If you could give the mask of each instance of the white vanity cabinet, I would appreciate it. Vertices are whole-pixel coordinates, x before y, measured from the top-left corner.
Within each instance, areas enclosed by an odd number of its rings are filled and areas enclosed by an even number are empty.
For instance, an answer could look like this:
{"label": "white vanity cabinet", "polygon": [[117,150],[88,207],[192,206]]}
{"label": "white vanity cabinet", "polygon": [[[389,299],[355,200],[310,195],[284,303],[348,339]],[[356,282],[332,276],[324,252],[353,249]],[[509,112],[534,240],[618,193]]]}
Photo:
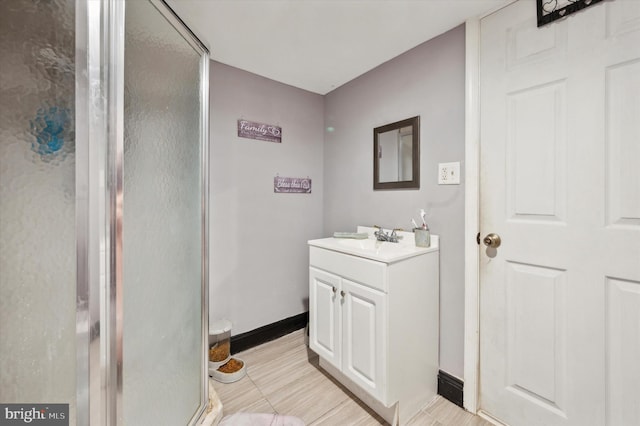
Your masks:
{"label": "white vanity cabinet", "polygon": [[386,395],[384,394],[386,381],[383,356],[386,345],[386,295],[380,291],[310,266],[310,313],[313,317],[310,321],[310,347],[326,361],[343,372],[350,379],[377,399],[384,400]]}
{"label": "white vanity cabinet", "polygon": [[438,238],[434,237],[431,247],[409,257],[403,256],[398,259],[391,257],[385,261],[373,260],[364,252],[361,256],[332,249],[333,242],[328,239],[310,241],[310,299],[309,340],[310,348],[320,356],[320,366],[331,374],[391,424],[403,424],[436,396],[438,367],[439,292],[438,269]]}

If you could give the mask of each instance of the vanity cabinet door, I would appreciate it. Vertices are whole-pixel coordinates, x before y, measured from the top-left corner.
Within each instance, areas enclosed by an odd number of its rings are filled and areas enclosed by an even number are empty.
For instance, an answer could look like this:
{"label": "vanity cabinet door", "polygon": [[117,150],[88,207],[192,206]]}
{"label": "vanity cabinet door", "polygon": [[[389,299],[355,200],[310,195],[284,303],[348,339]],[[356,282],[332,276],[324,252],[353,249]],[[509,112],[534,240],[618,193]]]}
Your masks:
{"label": "vanity cabinet door", "polygon": [[310,297],[309,310],[310,319],[309,343],[312,350],[337,368],[341,368],[342,319],[340,306],[341,278],[321,270],[310,267],[310,284],[309,293]]}
{"label": "vanity cabinet door", "polygon": [[386,402],[386,360],[387,330],[386,326],[387,310],[387,297],[385,293],[342,278],[342,289],[344,293],[342,303],[343,339],[342,362],[342,372],[353,381],[373,396],[382,402]]}

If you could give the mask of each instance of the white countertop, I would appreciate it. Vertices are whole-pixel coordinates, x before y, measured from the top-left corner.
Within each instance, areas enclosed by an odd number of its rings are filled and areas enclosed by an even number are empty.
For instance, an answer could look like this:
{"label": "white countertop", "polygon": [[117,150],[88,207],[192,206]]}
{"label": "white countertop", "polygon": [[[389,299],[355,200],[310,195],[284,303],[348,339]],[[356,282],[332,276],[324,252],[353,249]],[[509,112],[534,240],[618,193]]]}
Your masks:
{"label": "white countertop", "polygon": [[[439,250],[439,239],[437,235],[431,235],[431,245],[427,248],[415,246],[413,232],[398,231],[398,235],[402,237],[397,243],[382,241],[377,241],[373,234],[377,229],[370,227],[358,226],[357,231],[359,233],[365,232],[369,234],[368,239],[333,238],[333,237],[311,240],[308,241],[308,245],[344,253],[377,261],[387,263],[392,263],[416,256]],[[385,230],[387,233],[391,230]]]}

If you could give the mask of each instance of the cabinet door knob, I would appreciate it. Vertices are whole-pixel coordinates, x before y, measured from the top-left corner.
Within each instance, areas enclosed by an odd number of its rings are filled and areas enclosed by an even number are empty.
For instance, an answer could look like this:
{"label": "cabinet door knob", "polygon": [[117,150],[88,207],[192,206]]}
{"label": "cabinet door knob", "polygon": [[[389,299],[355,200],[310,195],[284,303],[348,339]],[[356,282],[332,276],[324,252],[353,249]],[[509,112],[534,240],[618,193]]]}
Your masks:
{"label": "cabinet door knob", "polygon": [[337,291],[337,289],[334,285],[332,288],[333,293],[335,294]]}
{"label": "cabinet door knob", "polygon": [[343,299],[346,293],[342,290],[341,289],[340,295],[341,293],[341,297],[343,297]]}

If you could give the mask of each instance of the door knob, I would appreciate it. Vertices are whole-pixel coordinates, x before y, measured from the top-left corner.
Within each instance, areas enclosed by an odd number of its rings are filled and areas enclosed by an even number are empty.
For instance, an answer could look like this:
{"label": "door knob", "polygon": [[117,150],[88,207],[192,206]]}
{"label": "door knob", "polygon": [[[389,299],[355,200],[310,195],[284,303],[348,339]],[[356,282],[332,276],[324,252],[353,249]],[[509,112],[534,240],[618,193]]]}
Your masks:
{"label": "door knob", "polygon": [[335,294],[337,292],[337,288],[335,287],[336,286],[332,287],[332,292]]}
{"label": "door knob", "polygon": [[500,246],[501,244],[501,240],[500,236],[494,233],[489,233],[483,240],[484,244],[488,247],[492,248],[496,248]]}
{"label": "door knob", "polygon": [[342,290],[341,289],[340,295],[341,293],[341,297],[343,297],[343,299],[346,293]]}

